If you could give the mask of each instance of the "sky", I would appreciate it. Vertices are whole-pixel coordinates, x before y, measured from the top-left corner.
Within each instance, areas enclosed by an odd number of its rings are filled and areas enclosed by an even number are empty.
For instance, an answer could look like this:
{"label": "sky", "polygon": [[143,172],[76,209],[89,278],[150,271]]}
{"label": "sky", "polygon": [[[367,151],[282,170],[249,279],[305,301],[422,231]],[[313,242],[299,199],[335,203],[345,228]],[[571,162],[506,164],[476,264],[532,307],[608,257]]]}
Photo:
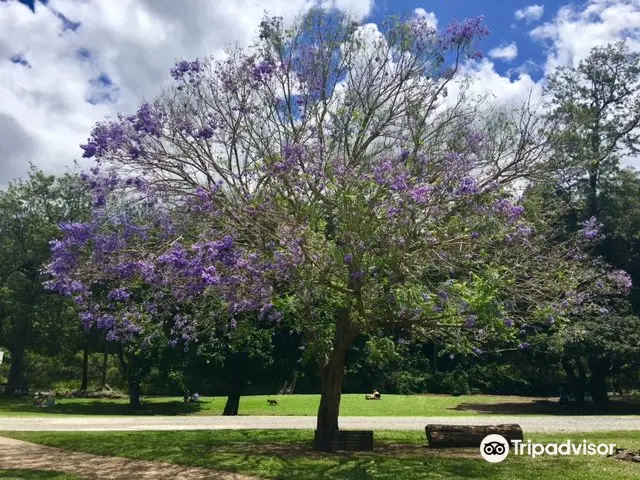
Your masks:
{"label": "sky", "polygon": [[509,102],[541,86],[545,75],[561,65],[575,65],[595,46],[626,38],[632,50],[640,52],[640,0],[591,0],[572,2],[561,0],[532,2],[524,0],[215,0],[0,0],[0,187],[12,179],[25,176],[31,162],[49,173],[62,173],[72,167],[75,159],[83,170],[90,166],[81,156],[79,145],[85,142],[94,123],[119,112],[132,113],[143,99],[152,99],[170,80],[169,70],[177,59],[191,59],[205,55],[221,55],[225,46],[231,43],[246,45],[251,41],[265,10],[292,19],[318,3],[345,11],[366,23],[378,23],[391,15],[424,16],[442,29],[452,20],[482,15],[492,34],[481,44],[486,58],[467,71],[474,75],[477,89],[490,91],[494,102]]}

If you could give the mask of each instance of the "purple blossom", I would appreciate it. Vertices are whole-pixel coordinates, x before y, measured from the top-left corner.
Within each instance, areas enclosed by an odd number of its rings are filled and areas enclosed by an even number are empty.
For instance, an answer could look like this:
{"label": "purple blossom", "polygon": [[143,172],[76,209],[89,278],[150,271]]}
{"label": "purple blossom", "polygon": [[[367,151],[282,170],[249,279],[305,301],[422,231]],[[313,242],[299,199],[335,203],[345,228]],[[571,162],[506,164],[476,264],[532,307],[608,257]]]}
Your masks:
{"label": "purple blossom", "polygon": [[607,308],[601,307],[600,309],[599,307],[599,312],[601,315],[605,315],[609,314],[609,310]]}
{"label": "purple blossom", "polygon": [[271,77],[274,72],[274,64],[269,61],[263,61],[254,66],[253,72],[253,78],[259,81],[263,81]]}
{"label": "purple blossom", "polygon": [[524,212],[524,207],[517,205],[512,204],[509,200],[505,199],[499,199],[494,203],[493,208],[495,212],[505,216],[509,219],[513,220],[521,216]]}
{"label": "purple blossom", "polygon": [[191,61],[181,60],[175,64],[173,68],[171,68],[170,73],[173,79],[177,81],[184,80],[186,76],[189,79],[195,78],[201,74],[204,70],[203,66],[199,59],[195,59],[197,60]]}
{"label": "purple blossom", "polygon": [[523,342],[518,345],[518,349],[523,350],[529,349],[530,348],[530,344],[527,342]]}
{"label": "purple blossom", "polygon": [[477,320],[477,316],[472,314],[466,317],[464,324],[466,328],[472,328],[475,324]]}
{"label": "purple blossom", "polygon": [[115,151],[124,147],[129,140],[126,130],[123,124],[119,122],[103,122],[97,124],[92,131],[90,136],[86,144],[79,146],[83,151],[83,158],[100,157],[107,153]]}
{"label": "purple blossom", "polygon": [[94,317],[92,313],[85,311],[81,312],[80,312],[79,316],[82,325],[85,330],[89,330],[93,324],[94,320]]}
{"label": "purple blossom", "polygon": [[353,255],[351,254],[346,254],[343,259],[344,263],[344,264],[349,265],[352,263],[353,259]]}
{"label": "purple blossom", "polygon": [[98,329],[110,330],[115,326],[116,322],[116,320],[114,316],[109,314],[104,314],[97,318],[97,320],[96,324]]}
{"label": "purple blossom", "polygon": [[580,237],[586,240],[593,240],[598,237],[600,228],[602,226],[594,215],[590,218],[582,223],[582,228],[579,232]]}
{"label": "purple blossom", "polygon": [[508,317],[507,317],[503,319],[503,322],[506,327],[512,327],[514,323],[512,319]]}
{"label": "purple blossom", "polygon": [[459,186],[456,191],[456,195],[474,195],[479,193],[479,189],[475,180],[471,177],[467,177],[462,179]]}
{"label": "purple blossom", "polygon": [[627,292],[632,286],[632,279],[626,271],[622,270],[615,270],[610,276],[611,280],[619,287]]}
{"label": "purple blossom", "polygon": [[195,133],[195,137],[199,139],[208,140],[212,138],[214,134],[214,129],[210,126],[206,125],[200,129]]}
{"label": "purple blossom", "polygon": [[351,279],[355,280],[355,281],[359,280],[364,277],[364,270],[360,269],[358,270],[356,270],[351,273]]}
{"label": "purple blossom", "polygon": [[161,136],[163,125],[163,114],[155,107],[146,102],[143,103],[134,116],[129,117],[128,119],[131,124],[134,131],[140,134],[144,134],[158,138]]}
{"label": "purple blossom", "polygon": [[275,324],[280,323],[284,315],[282,312],[278,311],[273,311],[269,316],[268,318],[270,322],[277,323]]}
{"label": "purple blossom", "polygon": [[475,18],[466,19],[461,22],[453,20],[448,26],[440,41],[442,48],[447,49],[455,47],[466,46],[470,45],[476,40],[485,37],[490,33],[484,22],[484,16],[479,16]]}
{"label": "purple blossom", "polygon": [[111,301],[118,301],[123,302],[129,299],[130,298],[130,294],[126,288],[117,288],[112,290],[108,293],[107,298]]}
{"label": "purple blossom", "polygon": [[420,205],[424,205],[428,203],[432,192],[433,191],[433,187],[427,185],[423,185],[414,189],[409,194],[416,204]]}

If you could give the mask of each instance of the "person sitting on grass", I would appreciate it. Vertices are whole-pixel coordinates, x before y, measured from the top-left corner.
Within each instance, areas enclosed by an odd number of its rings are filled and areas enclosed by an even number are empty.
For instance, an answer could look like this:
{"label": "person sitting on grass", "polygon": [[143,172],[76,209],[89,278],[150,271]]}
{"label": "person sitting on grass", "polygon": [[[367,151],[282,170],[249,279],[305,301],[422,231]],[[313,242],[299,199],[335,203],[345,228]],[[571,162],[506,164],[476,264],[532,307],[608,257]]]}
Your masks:
{"label": "person sitting on grass", "polygon": [[376,390],[378,389],[374,389],[372,394],[369,394],[365,395],[365,399],[372,400],[377,400],[381,399],[381,394]]}

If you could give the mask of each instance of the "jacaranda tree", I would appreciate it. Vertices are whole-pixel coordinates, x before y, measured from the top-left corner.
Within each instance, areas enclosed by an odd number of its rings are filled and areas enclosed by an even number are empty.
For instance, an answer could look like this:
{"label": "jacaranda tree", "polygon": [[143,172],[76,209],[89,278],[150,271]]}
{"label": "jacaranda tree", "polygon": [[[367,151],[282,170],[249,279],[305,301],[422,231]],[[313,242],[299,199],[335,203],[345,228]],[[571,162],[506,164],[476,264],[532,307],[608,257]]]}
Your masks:
{"label": "jacaranda tree", "polygon": [[[231,49],[224,60],[181,61],[170,71],[177,84],[133,115],[98,124],[83,147],[85,157],[96,159],[95,174],[86,179],[95,190],[96,215],[83,247],[61,246],[51,271],[59,287],[77,281],[86,287],[109,271],[118,287],[163,293],[166,309],[183,309],[171,327],[204,342],[207,322],[225,322],[231,331],[252,312],[268,323],[290,315],[305,338],[305,356],[317,363],[322,379],[317,429],[336,431],[346,354],[355,337],[396,325],[421,335],[447,337],[451,350],[477,354],[489,340],[513,341],[514,348],[528,348],[522,324],[562,322],[571,308],[595,308],[599,288],[613,290],[628,279],[610,275],[604,266],[587,264],[576,238],[549,246],[546,222],[526,213],[514,195],[523,171],[521,163],[486,154],[487,137],[473,129],[474,120],[462,102],[446,103],[447,88],[453,82],[460,63],[479,57],[475,43],[489,33],[480,18],[451,23],[444,33],[435,32],[424,19],[392,20],[380,26],[360,25],[332,13],[317,11],[288,28],[279,17],[264,18],[257,42],[247,50]],[[153,209],[172,222],[158,226],[158,235],[125,239],[128,226],[115,223],[107,213],[110,202],[139,200],[153,190]],[[112,290],[106,294],[128,306],[107,327],[115,335],[143,336],[166,318],[158,314],[137,316],[144,299]],[[204,298],[213,299],[221,305],[209,319],[189,315],[190,302]],[[114,235],[120,243],[97,262],[89,255],[101,235]]]}

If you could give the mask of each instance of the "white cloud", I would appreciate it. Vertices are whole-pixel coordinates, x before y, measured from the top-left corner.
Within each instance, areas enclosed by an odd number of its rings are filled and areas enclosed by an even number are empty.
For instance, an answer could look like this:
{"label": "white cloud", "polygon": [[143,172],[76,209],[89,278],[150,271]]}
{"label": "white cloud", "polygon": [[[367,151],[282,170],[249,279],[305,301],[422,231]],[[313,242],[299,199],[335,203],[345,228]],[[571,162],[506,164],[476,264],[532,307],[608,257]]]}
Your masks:
{"label": "white cloud", "polygon": [[590,0],[581,8],[572,5],[561,7],[553,20],[533,29],[530,34],[533,39],[540,40],[548,45],[549,49],[545,70],[548,72],[560,65],[576,65],[581,60],[585,58],[593,47],[606,44],[626,37],[632,51],[640,51],[640,0]]}
{"label": "white cloud", "polygon": [[528,23],[534,21],[539,20],[542,16],[544,12],[544,5],[540,5],[534,4],[518,10],[515,13],[515,18],[518,20],[524,20]]}
{"label": "white cloud", "polygon": [[499,60],[503,60],[509,62],[515,59],[518,55],[518,48],[516,42],[512,42],[512,43],[491,49],[488,53],[488,56],[493,59]]}
{"label": "white cloud", "polygon": [[[231,2],[156,0],[49,0],[49,9],[37,2],[35,14],[17,1],[0,2],[0,148],[0,187],[16,176],[26,174],[30,161],[50,172],[60,172],[82,154],[78,145],[85,142],[94,123],[118,111],[129,112],[136,108],[142,98],[153,98],[170,79],[168,71],[176,59],[221,53],[227,43],[247,44],[253,36],[265,9],[272,14],[283,14],[288,20],[318,3],[314,0],[235,0]],[[588,0],[585,5],[560,7],[553,20],[531,30],[531,37],[549,48],[544,68],[547,73],[559,65],[574,64],[586,56],[592,47],[627,37],[632,50],[640,51],[640,0]],[[498,102],[506,102],[540,87],[527,73],[532,66],[527,63],[510,70],[505,77],[497,73],[491,61],[485,60],[465,72],[474,76],[474,91],[490,91]],[[92,88],[100,93],[111,88],[115,103],[93,105],[84,101],[92,92],[89,82],[105,72],[114,83],[111,87],[98,83]],[[334,5],[360,18],[371,12],[373,0],[322,0],[323,5]],[[543,5],[531,5],[517,12],[516,18],[529,22],[541,18]],[[508,60],[517,49],[515,44],[489,51],[490,58]],[[81,24],[76,31],[62,31],[63,23],[52,9]],[[419,7],[413,13],[437,25],[436,15]],[[14,54],[20,54],[32,68],[8,61]]]}
{"label": "white cloud", "polygon": [[427,12],[424,8],[416,8],[413,13],[416,17],[420,17],[426,19],[428,25],[437,30],[438,21],[435,13],[431,12]]}
{"label": "white cloud", "polygon": [[540,94],[541,89],[541,85],[533,80],[529,74],[525,73],[519,73],[516,79],[512,79],[496,72],[494,63],[487,59],[484,59],[479,62],[465,64],[461,70],[462,77],[473,79],[469,91],[470,95],[478,95],[489,94],[489,103],[495,105],[505,105],[511,103],[519,103],[528,96],[531,91],[535,92],[534,97]]}
{"label": "white cloud", "polygon": [[[156,0],[49,0],[47,7],[36,1],[35,14],[17,1],[0,2],[0,142],[0,186],[5,185],[12,177],[26,174],[30,161],[50,172],[58,173],[82,155],[78,145],[85,142],[94,123],[119,111],[132,112],[143,98],[152,99],[170,79],[169,70],[177,59],[220,54],[226,44],[237,43],[245,45],[250,42],[265,11],[283,16],[289,20],[319,3],[314,0],[237,0],[231,2]],[[322,0],[321,5],[334,6],[360,19],[369,14],[373,0]],[[91,105],[85,98],[110,91],[115,103]],[[63,22],[56,12],[81,25],[77,30],[63,30]],[[16,53],[28,61],[31,68],[8,61]],[[102,73],[107,74],[113,85],[98,80]]]}

